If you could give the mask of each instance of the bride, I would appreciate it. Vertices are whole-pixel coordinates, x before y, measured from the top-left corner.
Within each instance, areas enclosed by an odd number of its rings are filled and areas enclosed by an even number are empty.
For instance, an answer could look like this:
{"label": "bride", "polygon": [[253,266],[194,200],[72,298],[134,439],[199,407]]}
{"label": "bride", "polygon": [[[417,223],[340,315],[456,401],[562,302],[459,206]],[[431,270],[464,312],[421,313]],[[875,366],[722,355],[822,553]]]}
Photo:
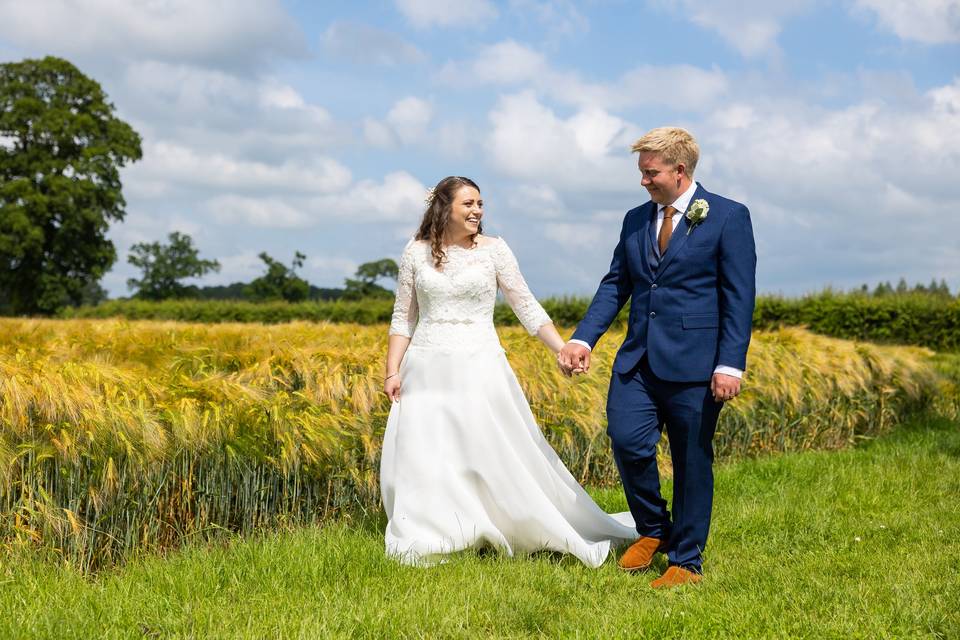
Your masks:
{"label": "bride", "polygon": [[503,240],[482,235],[483,202],[477,184],[465,177],[446,177],[433,189],[418,232],[405,248],[399,265],[398,286],[389,336],[384,391],[393,401],[384,437],[380,475],[382,498],[388,520],[385,536],[387,554],[407,564],[430,565],[457,551],[491,545],[510,555],[544,549],[570,553],[592,568],[601,565],[613,545],[638,537],[630,513],[609,515],[602,511],[574,479],[539,430],[494,329],[493,314],[498,285],[526,330],[556,354],[565,344],[546,313],[528,289],[512,252]]}

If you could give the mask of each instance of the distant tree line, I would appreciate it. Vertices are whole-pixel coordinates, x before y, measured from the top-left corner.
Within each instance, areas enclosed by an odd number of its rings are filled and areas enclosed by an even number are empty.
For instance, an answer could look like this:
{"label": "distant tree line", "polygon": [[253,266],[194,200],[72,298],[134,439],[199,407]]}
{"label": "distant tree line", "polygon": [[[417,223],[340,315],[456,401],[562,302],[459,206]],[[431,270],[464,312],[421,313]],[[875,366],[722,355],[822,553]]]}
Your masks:
{"label": "distant tree line", "polygon": [[201,277],[207,273],[219,271],[219,262],[201,258],[189,235],[174,231],[168,237],[168,243],[153,242],[136,244],[131,249],[128,262],[142,271],[141,277],[128,279],[127,284],[135,292],[133,298],[155,301],[186,298],[222,300],[243,300],[257,302],[277,301],[298,302],[309,300],[357,300],[371,298],[392,298],[393,292],[376,283],[382,278],[397,279],[398,265],[391,259],[384,259],[359,265],[354,278],[347,278],[343,289],[314,287],[297,274],[307,256],[297,250],[289,267],[264,252],[259,254],[266,272],[249,283],[236,282],[229,285],[199,287],[185,284],[184,279]]}
{"label": "distant tree line", "polygon": [[867,284],[863,284],[856,292],[879,297],[897,295],[920,294],[932,295],[937,297],[948,298],[954,297],[950,291],[949,287],[943,278],[938,282],[933,278],[928,286],[918,283],[913,286],[909,286],[905,278],[900,278],[896,286],[891,285],[889,281],[880,283],[871,289]]}

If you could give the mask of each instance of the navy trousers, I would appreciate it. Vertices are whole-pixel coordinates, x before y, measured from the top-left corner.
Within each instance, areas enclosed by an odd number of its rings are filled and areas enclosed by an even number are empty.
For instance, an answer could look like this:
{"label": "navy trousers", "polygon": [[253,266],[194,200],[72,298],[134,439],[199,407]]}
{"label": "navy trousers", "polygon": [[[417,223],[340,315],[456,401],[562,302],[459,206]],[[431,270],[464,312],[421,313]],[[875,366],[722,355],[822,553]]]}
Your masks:
{"label": "navy trousers", "polygon": [[[670,564],[684,567],[698,572],[702,572],[702,555],[708,536],[713,500],[713,437],[722,404],[713,399],[708,382],[680,383],[661,380],[654,375],[644,355],[635,371],[626,375],[613,373],[607,400],[608,433],[629,506],[640,535],[668,540],[668,559]],[[666,425],[674,473],[673,518],[661,494],[655,448]]]}

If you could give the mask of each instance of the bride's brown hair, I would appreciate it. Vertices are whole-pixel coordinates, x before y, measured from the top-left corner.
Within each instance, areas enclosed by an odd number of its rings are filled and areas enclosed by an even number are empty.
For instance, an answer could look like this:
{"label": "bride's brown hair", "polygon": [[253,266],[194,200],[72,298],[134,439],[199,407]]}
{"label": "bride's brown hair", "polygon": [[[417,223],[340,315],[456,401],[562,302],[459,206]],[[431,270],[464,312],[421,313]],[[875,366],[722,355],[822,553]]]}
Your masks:
{"label": "bride's brown hair", "polygon": [[[442,248],[442,244],[452,209],[452,203],[457,192],[464,186],[468,186],[480,191],[476,183],[468,178],[460,176],[448,176],[440,181],[433,190],[432,194],[428,200],[425,212],[415,239],[429,241],[431,246],[431,252],[435,262],[435,267],[439,269],[446,256]],[[475,240],[477,235],[482,234],[482,222],[478,227],[477,233],[471,236],[471,240]]]}

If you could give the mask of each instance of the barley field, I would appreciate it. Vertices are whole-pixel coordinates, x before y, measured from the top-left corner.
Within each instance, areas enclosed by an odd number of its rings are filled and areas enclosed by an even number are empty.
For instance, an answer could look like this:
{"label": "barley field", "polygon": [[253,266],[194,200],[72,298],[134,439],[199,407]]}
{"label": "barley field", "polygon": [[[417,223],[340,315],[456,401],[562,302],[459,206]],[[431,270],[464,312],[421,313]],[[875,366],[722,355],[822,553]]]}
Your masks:
{"label": "barley field", "polygon": [[[0,321],[0,554],[29,548],[84,571],[107,567],[133,554],[159,552],[225,532],[247,533],[339,519],[364,518],[379,511],[377,480],[380,443],[390,404],[380,392],[387,327],[297,322],[280,325],[234,324],[207,325],[152,321],[4,319]],[[744,394],[723,411],[715,441],[718,457],[727,459],[771,452],[837,448],[884,433],[912,413],[950,397],[928,349],[856,343],[818,336],[798,328],[754,333]],[[501,340],[544,432],[581,483],[612,487],[618,479],[608,450],[603,409],[610,364],[623,335],[613,332],[598,344],[590,374],[570,381],[559,374],[551,354],[521,328],[501,328]]]}

